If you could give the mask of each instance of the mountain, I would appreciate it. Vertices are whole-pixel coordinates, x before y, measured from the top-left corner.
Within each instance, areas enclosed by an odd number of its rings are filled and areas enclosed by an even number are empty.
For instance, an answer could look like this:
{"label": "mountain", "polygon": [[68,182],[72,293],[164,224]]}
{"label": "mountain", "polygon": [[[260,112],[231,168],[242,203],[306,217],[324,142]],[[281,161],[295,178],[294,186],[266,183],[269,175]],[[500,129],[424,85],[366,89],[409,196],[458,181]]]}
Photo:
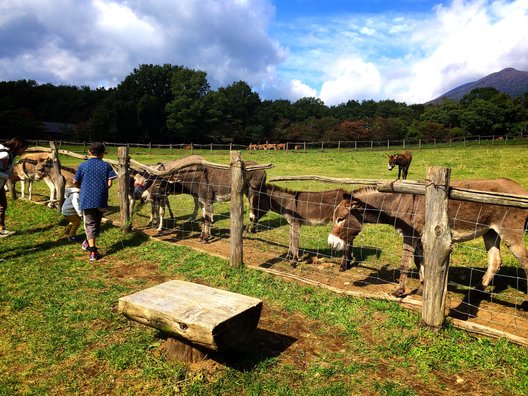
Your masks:
{"label": "mountain", "polygon": [[444,99],[451,99],[457,101],[461,99],[465,95],[469,93],[476,88],[482,88],[489,87],[494,88],[501,92],[508,94],[511,96],[521,96],[528,92],[528,71],[520,71],[513,68],[507,68],[497,72],[493,73],[476,81],[460,85],[428,103],[439,103]]}

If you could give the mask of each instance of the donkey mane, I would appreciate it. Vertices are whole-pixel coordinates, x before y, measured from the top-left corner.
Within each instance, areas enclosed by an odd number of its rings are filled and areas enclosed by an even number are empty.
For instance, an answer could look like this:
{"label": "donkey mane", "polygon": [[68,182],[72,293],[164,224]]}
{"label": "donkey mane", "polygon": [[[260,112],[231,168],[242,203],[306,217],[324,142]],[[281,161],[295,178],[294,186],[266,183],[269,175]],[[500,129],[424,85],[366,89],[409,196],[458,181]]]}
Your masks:
{"label": "donkey mane", "polygon": [[266,190],[270,189],[269,190],[281,192],[293,195],[297,193],[295,190],[277,185],[268,183],[265,184]]}

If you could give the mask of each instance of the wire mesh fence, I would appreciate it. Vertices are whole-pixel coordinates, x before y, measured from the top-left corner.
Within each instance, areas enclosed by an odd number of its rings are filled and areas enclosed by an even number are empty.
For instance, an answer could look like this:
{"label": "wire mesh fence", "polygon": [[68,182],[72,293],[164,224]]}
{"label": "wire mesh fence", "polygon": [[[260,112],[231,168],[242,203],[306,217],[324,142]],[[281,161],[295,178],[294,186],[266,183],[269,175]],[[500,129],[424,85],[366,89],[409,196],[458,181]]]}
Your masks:
{"label": "wire mesh fence", "polygon": [[[287,183],[264,183],[262,177],[258,183],[254,183],[246,196],[244,216],[248,229],[244,236],[244,262],[263,268],[275,268],[345,289],[389,294],[397,289],[401,273],[402,239],[395,221],[381,221],[362,224],[353,242],[352,258],[345,271],[339,271],[346,258],[341,251],[333,250],[328,243],[328,236],[332,229],[334,207],[343,197],[343,192],[351,192],[352,186],[318,183],[316,188],[304,182],[305,188],[289,189]],[[179,169],[173,173],[162,175],[140,173],[145,179],[140,195],[135,195],[136,204],[132,218],[133,226],[138,229],[150,229],[174,242],[204,238],[204,230],[210,234],[205,239],[213,252],[220,252],[229,241],[231,210],[229,200],[231,181],[229,175],[214,176],[216,170],[196,166]],[[503,242],[494,244],[491,253],[487,253],[480,238],[455,244],[451,257],[448,282],[447,311],[452,318],[476,323],[528,340],[528,315],[526,311],[526,273],[519,261]],[[485,273],[489,254],[495,255],[499,246],[503,261],[502,265],[485,290],[475,290]],[[409,270],[405,293],[413,295],[420,285],[419,270],[413,266]],[[524,220],[517,227],[525,247],[528,240]],[[478,217],[473,224],[466,224],[466,228],[477,230],[487,219]],[[116,197],[111,197],[111,210],[119,210]],[[254,234],[249,226],[256,216],[258,220]],[[134,197],[136,180],[133,179],[129,193]],[[163,164],[165,171],[173,165],[170,161]],[[512,213],[505,209],[504,218],[511,218]],[[130,169],[131,174],[140,174],[137,169]],[[76,169],[74,165],[69,167],[71,174]],[[150,167],[161,166],[152,163]]]}

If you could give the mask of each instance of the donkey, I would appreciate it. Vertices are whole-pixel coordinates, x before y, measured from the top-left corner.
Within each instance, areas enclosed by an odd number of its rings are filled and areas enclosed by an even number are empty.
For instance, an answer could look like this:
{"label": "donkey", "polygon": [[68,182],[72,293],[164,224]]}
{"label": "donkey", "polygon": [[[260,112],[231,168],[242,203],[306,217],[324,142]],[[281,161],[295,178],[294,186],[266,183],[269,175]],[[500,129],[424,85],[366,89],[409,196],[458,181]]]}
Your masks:
{"label": "donkey", "polygon": [[[380,223],[392,225],[403,235],[403,251],[401,260],[399,285],[394,294],[399,297],[405,293],[405,286],[413,255],[419,256],[418,251],[422,250],[421,238],[425,223],[425,197],[421,195],[379,192],[371,187],[353,191],[351,195],[337,205],[333,217],[333,228],[328,237],[328,244],[338,250],[343,248],[349,238],[354,238],[359,232],[355,224],[358,218],[364,223]],[[449,199],[448,210],[453,242],[461,242],[471,240],[482,236],[487,252],[487,270],[477,287],[480,291],[488,287],[494,275],[499,269],[502,263],[500,252],[501,239],[525,269],[525,275],[528,275],[528,253],[523,240],[528,213],[527,209]],[[492,192],[507,193],[528,196],[528,191],[514,181],[505,178],[476,180],[452,181],[451,186],[461,188]],[[418,292],[422,290],[423,278],[423,267],[420,267],[420,285]],[[415,260],[416,265],[421,263]]]}
{"label": "donkey", "polygon": [[[169,194],[181,194],[186,192],[177,192],[169,185],[167,181],[154,175],[150,175],[146,172],[139,173],[134,171],[131,182],[131,191],[129,192],[130,204],[130,212],[132,215],[136,200],[140,200],[140,202],[151,202],[151,213],[148,225],[158,224],[157,230],[161,231],[163,227],[163,222],[165,215],[165,208],[167,208],[172,219],[174,217],[168,197]],[[178,159],[164,162],[158,162],[155,166],[155,170],[164,171],[179,167],[182,163],[182,159]],[[194,221],[197,215],[200,203],[196,197],[194,197],[194,207],[193,212],[187,221]],[[204,160],[202,156],[195,155],[186,157],[185,160]]]}
{"label": "donkey", "polygon": [[[58,197],[58,193],[56,190],[56,176],[54,172],[49,172],[43,179],[47,185],[50,190],[50,199],[48,205],[49,207],[53,207],[57,202]],[[73,179],[77,169],[78,165],[75,165],[71,167],[61,165],[60,174],[64,181],[65,188],[75,187]]]}
{"label": "donkey", "polygon": [[[197,165],[193,165],[177,171],[169,178],[160,182],[157,188],[157,192],[159,196],[166,196],[169,194],[187,194],[192,195],[195,199],[195,212],[196,210],[196,200],[202,208],[203,223],[200,238],[204,243],[208,242],[211,235],[210,231],[213,220],[213,203],[229,201],[231,197],[231,169],[220,169],[207,166]],[[266,172],[262,170],[257,170],[248,173],[244,191],[245,194],[250,200],[255,191],[259,191],[265,183],[266,179]],[[153,200],[155,190],[154,188],[150,191],[147,189],[143,194],[143,198],[147,200]],[[251,161],[245,161],[246,165],[255,165],[258,163]],[[190,158],[186,156],[186,161]],[[161,230],[160,225],[157,230]]]}
{"label": "donkey", "polygon": [[387,154],[388,160],[388,170],[391,171],[397,164],[398,168],[398,180],[402,175],[404,180],[407,179],[408,170],[410,166],[412,159],[412,155],[410,151],[406,150],[403,154],[390,154],[392,155]]}
{"label": "donkey", "polygon": [[[286,257],[290,260],[290,264],[294,267],[299,260],[300,230],[301,225],[316,226],[324,225],[332,221],[334,210],[338,203],[350,194],[340,189],[316,192],[304,191],[293,191],[271,184],[266,184],[262,190],[255,193],[250,201],[250,215],[251,223],[249,231],[255,232],[256,223],[270,210],[285,217],[290,226],[289,241],[289,249]],[[351,243],[343,246],[344,252],[340,270],[345,271],[352,260]],[[355,225],[360,231],[362,227],[360,222],[356,221]]]}
{"label": "donkey", "polygon": [[32,190],[33,182],[41,180],[50,174],[50,168],[52,167],[53,161],[48,153],[27,153],[22,156],[13,168],[14,181],[20,180],[21,184],[21,196],[24,200],[26,190],[25,185],[26,181],[28,184],[28,199],[32,201]]}

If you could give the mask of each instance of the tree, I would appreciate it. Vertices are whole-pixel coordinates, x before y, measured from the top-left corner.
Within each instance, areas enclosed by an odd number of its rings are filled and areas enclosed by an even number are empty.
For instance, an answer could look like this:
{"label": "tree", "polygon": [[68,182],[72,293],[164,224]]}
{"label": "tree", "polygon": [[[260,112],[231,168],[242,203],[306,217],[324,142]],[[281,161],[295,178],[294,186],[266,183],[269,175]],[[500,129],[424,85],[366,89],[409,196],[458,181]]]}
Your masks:
{"label": "tree", "polygon": [[261,102],[259,96],[251,90],[248,84],[242,81],[238,81],[224,88],[219,88],[216,94],[215,107],[217,111],[215,113],[220,115],[215,133],[221,141],[237,142],[242,143],[249,143],[251,139],[248,137],[247,130],[251,123]]}
{"label": "tree", "polygon": [[321,118],[325,116],[330,112],[322,100],[318,98],[309,97],[305,97],[294,102],[292,106],[292,113],[293,117],[292,121],[305,121],[311,118]]}
{"label": "tree", "polygon": [[206,73],[202,71],[197,71],[182,67],[174,71],[171,83],[171,91],[174,99],[167,104],[166,109],[168,113],[167,122],[167,126],[173,140],[189,143],[193,142],[204,142],[209,130],[205,130],[206,123],[205,118],[207,108],[205,99],[210,91],[210,87],[206,77]]}
{"label": "tree", "polygon": [[494,102],[483,99],[473,99],[465,108],[462,112],[460,118],[460,123],[462,128],[471,134],[482,135],[492,135],[497,126],[496,123],[502,123],[503,120],[501,112],[499,108]]}

